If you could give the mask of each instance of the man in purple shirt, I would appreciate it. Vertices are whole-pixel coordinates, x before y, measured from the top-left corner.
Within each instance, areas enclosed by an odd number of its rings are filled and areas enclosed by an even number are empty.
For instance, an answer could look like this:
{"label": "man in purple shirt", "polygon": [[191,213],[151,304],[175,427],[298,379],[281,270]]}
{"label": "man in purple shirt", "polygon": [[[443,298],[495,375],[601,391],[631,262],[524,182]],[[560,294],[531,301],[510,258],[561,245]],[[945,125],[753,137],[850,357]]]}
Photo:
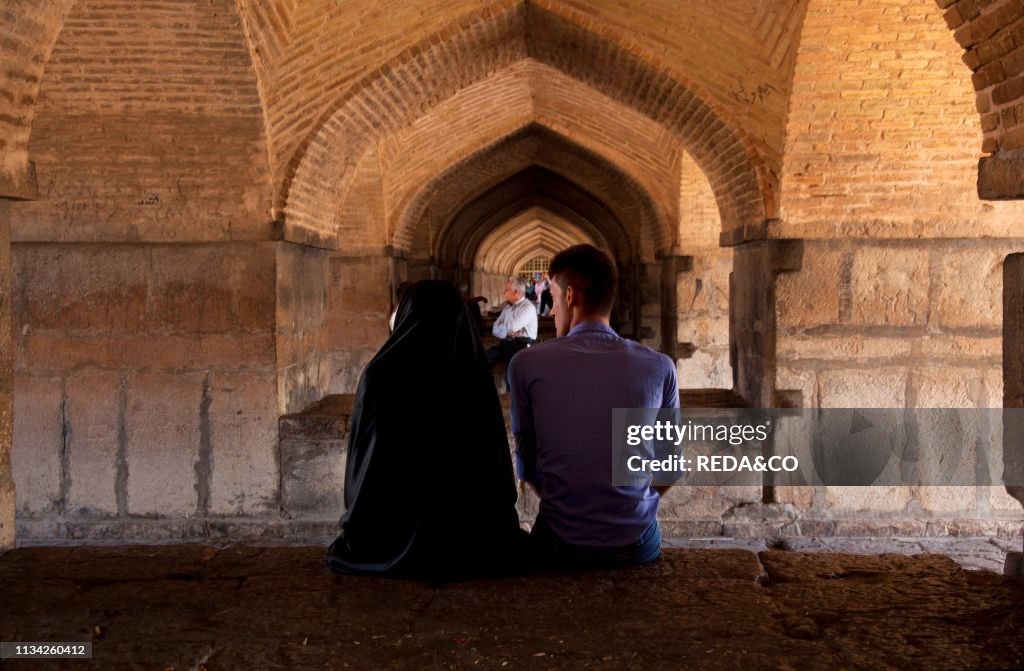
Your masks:
{"label": "man in purple shirt", "polygon": [[620,338],[608,324],[618,276],[613,263],[607,255],[591,245],[579,245],[560,252],[549,265],[557,338],[520,352],[509,364],[507,376],[511,397],[511,420],[517,443],[517,469],[520,478],[533,486],[540,499],[539,513],[531,537],[542,562],[573,567],[628,565],[654,560],[659,554],[661,538],[656,516],[660,496],[667,487],[618,487],[612,485],[612,408],[679,408],[676,368],[670,358],[636,342]]}

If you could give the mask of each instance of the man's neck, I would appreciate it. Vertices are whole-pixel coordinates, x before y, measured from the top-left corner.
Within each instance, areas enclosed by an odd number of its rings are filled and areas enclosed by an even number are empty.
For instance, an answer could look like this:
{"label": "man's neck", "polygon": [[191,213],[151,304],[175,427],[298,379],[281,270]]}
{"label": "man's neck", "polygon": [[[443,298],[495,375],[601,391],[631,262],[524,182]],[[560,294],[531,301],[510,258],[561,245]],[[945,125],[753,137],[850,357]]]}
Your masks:
{"label": "man's neck", "polygon": [[587,315],[581,315],[578,317],[574,315],[573,319],[570,324],[570,329],[575,328],[578,324],[586,322],[595,322],[610,327],[610,315],[603,315],[589,314]]}

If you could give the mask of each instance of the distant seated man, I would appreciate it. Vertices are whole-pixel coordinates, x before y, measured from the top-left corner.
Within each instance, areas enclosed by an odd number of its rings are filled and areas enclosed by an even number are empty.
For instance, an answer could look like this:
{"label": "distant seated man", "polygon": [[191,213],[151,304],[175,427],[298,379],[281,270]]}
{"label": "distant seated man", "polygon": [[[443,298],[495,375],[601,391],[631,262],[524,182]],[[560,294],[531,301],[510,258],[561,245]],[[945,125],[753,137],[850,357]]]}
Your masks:
{"label": "distant seated man", "polygon": [[526,288],[524,282],[518,278],[509,278],[503,296],[507,303],[493,325],[492,334],[502,342],[486,350],[486,357],[491,366],[501,361],[508,361],[519,351],[528,347],[537,339],[537,315],[535,307],[525,296]]}
{"label": "distant seated man", "polygon": [[540,564],[574,568],[618,566],[643,563],[659,557],[661,538],[656,516],[661,495],[667,487],[613,486],[611,456],[612,408],[679,408],[676,368],[670,357],[617,335],[608,323],[618,275],[610,257],[591,245],[579,245],[562,251],[552,259],[549,270],[557,337],[522,352],[509,363],[507,377],[511,398],[511,421],[517,444],[516,462],[520,479],[530,484],[540,497],[539,513],[530,537]]}

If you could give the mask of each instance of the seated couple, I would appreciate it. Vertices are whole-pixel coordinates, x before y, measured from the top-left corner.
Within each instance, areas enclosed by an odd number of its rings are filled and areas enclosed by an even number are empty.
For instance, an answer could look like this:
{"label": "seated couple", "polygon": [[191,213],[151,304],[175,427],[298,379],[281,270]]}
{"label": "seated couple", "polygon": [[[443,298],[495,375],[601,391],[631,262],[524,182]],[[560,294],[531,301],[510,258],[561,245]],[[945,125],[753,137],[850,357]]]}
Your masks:
{"label": "seated couple", "polygon": [[606,567],[644,563],[659,556],[661,539],[656,517],[661,489],[613,486],[610,458],[611,408],[678,408],[676,370],[670,358],[616,335],[608,322],[617,276],[612,260],[591,245],[580,245],[561,252],[550,263],[557,338],[518,353],[508,366],[518,475],[540,495],[539,516],[529,536],[521,531],[515,508],[516,488],[500,405],[467,304],[450,284],[427,280],[411,286],[400,305],[394,333],[368,365],[360,381],[350,436],[344,495],[347,510],[341,520],[342,533],[328,551],[328,564],[338,572],[382,574],[438,579],[518,572],[531,567]]}

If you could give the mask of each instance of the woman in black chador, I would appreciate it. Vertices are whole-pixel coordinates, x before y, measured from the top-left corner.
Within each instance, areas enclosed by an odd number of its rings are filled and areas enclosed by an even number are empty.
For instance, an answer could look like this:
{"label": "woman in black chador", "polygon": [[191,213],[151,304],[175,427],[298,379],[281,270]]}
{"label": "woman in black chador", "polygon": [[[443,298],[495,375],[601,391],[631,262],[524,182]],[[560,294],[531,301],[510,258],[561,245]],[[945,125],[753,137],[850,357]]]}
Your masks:
{"label": "woman in black chador", "polygon": [[339,572],[399,575],[435,579],[448,579],[515,570],[524,533],[520,530],[515,505],[517,496],[502,413],[475,324],[463,297],[447,282],[428,280],[409,286],[399,306],[392,335],[364,370],[359,384],[350,434],[344,492],[346,511],[341,519],[342,533],[328,550],[328,564]]}

